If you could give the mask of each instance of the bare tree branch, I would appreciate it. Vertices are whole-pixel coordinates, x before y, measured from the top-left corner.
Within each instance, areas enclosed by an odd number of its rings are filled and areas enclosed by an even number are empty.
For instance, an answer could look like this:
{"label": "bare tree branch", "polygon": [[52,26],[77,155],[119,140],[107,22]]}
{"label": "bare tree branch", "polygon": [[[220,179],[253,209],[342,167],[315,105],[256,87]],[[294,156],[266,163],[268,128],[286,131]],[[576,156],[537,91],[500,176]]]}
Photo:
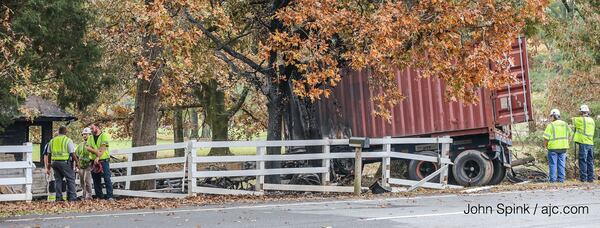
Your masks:
{"label": "bare tree branch", "polygon": [[246,25],[242,30],[236,37],[231,38],[230,37],[228,41],[223,43],[222,45],[217,47],[216,50],[220,50],[223,49],[223,46],[228,46],[232,44],[238,40],[248,35],[252,34],[252,32],[248,32],[248,29],[250,29],[250,24],[246,24]]}
{"label": "bare tree branch", "polygon": [[[128,113],[128,114],[116,116],[109,116],[101,118],[94,119],[94,122],[99,122],[106,123],[104,122],[123,121],[132,121],[134,117],[133,118],[133,113]],[[182,109],[195,108],[203,107],[201,104],[197,103],[193,103],[191,104],[184,105],[170,106],[164,106],[159,108],[159,111],[163,112],[165,111],[169,111],[178,109]],[[84,123],[86,126],[92,123],[92,122],[88,123]]]}
{"label": "bare tree branch", "polygon": [[241,61],[256,71],[262,73],[266,75],[273,75],[274,72],[272,70],[266,69],[261,66],[246,56],[234,50],[230,46],[223,44],[222,40],[216,36],[205,27],[202,23],[197,20],[191,15],[187,9],[184,11],[188,21],[194,25],[198,28],[214,43],[215,43],[217,47],[221,47],[226,53],[232,56],[232,57]]}
{"label": "bare tree branch", "polygon": [[237,64],[227,57],[223,52],[216,50],[215,53],[216,56],[228,64],[232,72],[241,76],[242,77],[246,78],[249,82],[253,84],[257,90],[264,94],[268,93],[266,88],[264,84],[256,74],[257,73],[248,72],[241,69],[237,65]]}
{"label": "bare tree branch", "polygon": [[239,98],[233,106],[231,107],[226,111],[228,116],[230,117],[236,114],[245,102],[246,99],[249,92],[249,91],[248,87],[244,87],[244,88]]}
{"label": "bare tree branch", "polygon": [[256,117],[249,111],[244,108],[241,108],[241,111],[247,114],[251,118],[262,126],[263,128],[267,129],[267,125],[261,120]]}

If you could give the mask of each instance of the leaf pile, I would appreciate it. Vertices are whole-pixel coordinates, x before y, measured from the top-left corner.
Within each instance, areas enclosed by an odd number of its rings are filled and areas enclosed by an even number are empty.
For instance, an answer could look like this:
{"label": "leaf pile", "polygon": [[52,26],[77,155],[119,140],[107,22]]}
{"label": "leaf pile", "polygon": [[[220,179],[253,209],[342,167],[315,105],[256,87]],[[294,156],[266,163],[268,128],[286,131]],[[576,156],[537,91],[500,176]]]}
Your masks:
{"label": "leaf pile", "polygon": [[153,209],[166,209],[187,206],[222,205],[222,204],[241,203],[271,202],[280,201],[304,201],[308,199],[316,200],[330,198],[349,198],[349,194],[307,194],[301,193],[299,194],[276,194],[261,196],[238,196],[216,195],[203,195],[178,199],[162,199],[140,198],[123,198],[115,201],[97,200],[90,200],[71,202],[59,202],[61,203],[42,201],[34,201],[29,203],[19,202],[4,202],[0,203],[0,217],[12,216],[30,214],[54,214],[76,212],[92,213],[96,212],[120,210]]}

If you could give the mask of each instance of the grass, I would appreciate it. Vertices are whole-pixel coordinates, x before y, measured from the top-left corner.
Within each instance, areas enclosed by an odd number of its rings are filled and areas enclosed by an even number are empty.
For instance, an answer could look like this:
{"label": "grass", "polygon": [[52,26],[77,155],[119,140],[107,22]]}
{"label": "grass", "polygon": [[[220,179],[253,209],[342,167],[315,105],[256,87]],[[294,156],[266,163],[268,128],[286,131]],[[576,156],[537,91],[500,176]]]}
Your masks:
{"label": "grass", "polygon": [[[110,145],[111,150],[124,149],[131,148],[132,140],[130,139],[120,139],[116,140],[113,140]],[[233,147],[229,150],[235,155],[252,155],[256,154],[256,147]],[[163,135],[159,135],[157,141],[158,145],[166,144],[170,144],[174,142],[172,137]],[[40,144],[33,144],[33,161],[40,161]],[[174,157],[174,150],[164,150],[162,151],[158,151],[157,157],[161,158]],[[198,156],[204,156],[208,155],[210,148],[202,148],[197,151]],[[253,140],[266,140],[266,133],[263,133]]]}

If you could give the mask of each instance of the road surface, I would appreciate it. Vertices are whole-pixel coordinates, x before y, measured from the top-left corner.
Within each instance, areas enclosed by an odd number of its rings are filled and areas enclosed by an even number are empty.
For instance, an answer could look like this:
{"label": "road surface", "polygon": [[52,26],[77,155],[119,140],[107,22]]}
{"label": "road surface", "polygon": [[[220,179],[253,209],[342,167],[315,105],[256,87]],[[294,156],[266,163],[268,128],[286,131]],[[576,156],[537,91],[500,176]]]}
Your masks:
{"label": "road surface", "polygon": [[157,227],[264,227],[272,228],[281,227],[597,227],[600,222],[600,189],[563,189],[561,190],[544,190],[520,192],[486,193],[462,195],[447,195],[365,200],[347,200],[269,203],[261,204],[238,204],[158,210],[153,211],[149,210],[110,212],[91,214],[69,214],[38,216],[26,216],[6,218],[0,222],[0,227],[92,227],[129,228],[140,227],[144,228]]}

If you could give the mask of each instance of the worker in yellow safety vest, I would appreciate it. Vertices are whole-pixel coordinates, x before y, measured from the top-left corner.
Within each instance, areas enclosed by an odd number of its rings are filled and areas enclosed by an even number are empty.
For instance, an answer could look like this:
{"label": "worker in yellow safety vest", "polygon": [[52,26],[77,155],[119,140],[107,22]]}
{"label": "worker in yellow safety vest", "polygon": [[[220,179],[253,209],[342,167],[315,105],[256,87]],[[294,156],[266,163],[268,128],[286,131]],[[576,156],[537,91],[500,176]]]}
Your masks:
{"label": "worker in yellow safety vest", "polygon": [[[87,138],[87,142],[86,149],[92,153],[91,157],[94,165],[101,167],[100,171],[92,168],[92,176],[94,187],[95,197],[101,199],[106,199],[110,201],[114,200],[113,197],[113,188],[111,179],[111,175],[109,163],[110,156],[109,151],[110,137],[107,133],[103,133],[98,122],[94,124],[90,125],[92,132],[92,136]],[[102,180],[103,178],[106,189],[106,194],[103,194],[102,187]]]}
{"label": "worker in yellow safety vest", "polygon": [[80,185],[82,189],[82,195],[83,199],[92,199],[92,189],[91,166],[91,162],[93,161],[91,157],[91,153],[86,148],[87,140],[92,133],[91,128],[84,128],[82,133],[82,137],[83,141],[77,146],[76,151],[77,156],[79,161],[80,168],[79,173]]}
{"label": "worker in yellow safety vest", "polygon": [[580,116],[572,118],[572,122],[575,128],[573,140],[579,153],[580,181],[585,182],[593,182],[594,178],[594,144],[593,140],[595,127],[595,123],[594,119],[590,117],[590,110],[588,106],[584,104],[580,108]]}
{"label": "worker in yellow safety vest", "polygon": [[[44,155],[44,162],[47,174],[50,175],[50,166],[53,170],[55,180],[54,184],[56,201],[63,201],[62,192],[63,178],[66,178],[67,192],[67,197],[69,201],[75,201],[77,198],[75,186],[75,172],[77,171],[72,168],[74,163],[79,170],[78,158],[75,155],[75,148],[72,140],[66,136],[67,132],[67,128],[62,125],[59,129],[58,135],[49,141],[47,154]],[[49,162],[51,159],[51,165]]]}
{"label": "worker in yellow safety vest", "polygon": [[566,152],[569,147],[569,137],[571,130],[567,123],[560,119],[560,111],[557,109],[552,109],[550,115],[552,122],[548,124],[544,132],[543,139],[544,137],[544,145],[548,152],[549,176],[549,182],[564,182],[565,176]]}

